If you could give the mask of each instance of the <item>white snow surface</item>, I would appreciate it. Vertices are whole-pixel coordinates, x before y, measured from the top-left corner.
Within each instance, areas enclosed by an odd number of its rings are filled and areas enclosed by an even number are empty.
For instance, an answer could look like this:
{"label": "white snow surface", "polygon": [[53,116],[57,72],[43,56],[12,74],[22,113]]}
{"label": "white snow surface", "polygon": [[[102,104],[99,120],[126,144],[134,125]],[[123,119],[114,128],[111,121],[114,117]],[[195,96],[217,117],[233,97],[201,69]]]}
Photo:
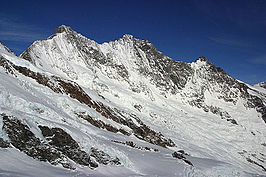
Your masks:
{"label": "white snow surface", "polygon": [[[237,121],[239,125],[234,125],[214,114],[188,104],[190,98],[183,96],[192,94],[192,90],[200,89],[200,85],[194,85],[195,82],[204,84],[205,80],[195,74],[180,93],[174,94],[165,91],[162,96],[162,90],[158,88],[146,77],[138,73],[138,61],[133,50],[132,35],[125,35],[121,39],[107,43],[99,44],[78,34],[87,47],[100,51],[106,56],[110,56],[113,64],[122,65],[127,69],[129,76],[128,80],[121,77],[113,67],[99,64],[92,59],[87,57],[72,43],[67,40],[66,32],[62,32],[46,40],[35,42],[31,47],[30,53],[34,63],[15,56],[8,52],[0,43],[0,55],[15,65],[26,67],[33,71],[49,75],[54,75],[77,82],[92,99],[126,112],[135,114],[147,125],[157,132],[161,132],[167,138],[171,138],[178,147],[164,148],[140,140],[133,136],[129,136],[100,129],[77,117],[74,113],[85,111],[95,118],[117,127],[127,128],[111,120],[106,119],[94,110],[65,95],[55,93],[48,88],[39,84],[34,80],[16,72],[16,77],[7,73],[0,65],[0,112],[15,116],[30,127],[37,137],[42,137],[37,125],[45,125],[51,127],[60,127],[70,134],[79,144],[84,151],[89,152],[91,147],[95,147],[106,152],[113,157],[118,157],[122,163],[122,166],[101,165],[94,170],[89,168],[77,165],[75,170],[69,170],[59,166],[53,166],[48,163],[40,162],[13,148],[0,149],[0,176],[93,176],[97,177],[110,176],[163,176],[167,177],[180,176],[218,177],[229,176],[235,177],[250,176],[264,176],[266,173],[257,165],[247,162],[246,157],[257,161],[266,168],[266,146],[261,145],[266,142],[266,125],[263,121],[260,114],[255,110],[244,106],[246,102],[243,98],[238,98],[235,104],[220,99],[217,90],[205,90],[205,104],[219,107],[226,111]],[[156,148],[160,152],[147,152],[112,142],[111,140],[124,141],[132,141],[138,145]],[[193,166],[188,165],[181,160],[173,158],[171,154],[180,148],[191,155],[186,157],[192,162]],[[196,70],[206,64],[201,60],[190,64]],[[145,53],[138,49],[145,64],[149,66]],[[7,136],[0,127],[0,137],[7,140]],[[139,88],[141,92],[132,92],[131,87]],[[142,105],[140,111],[134,108],[134,105]],[[261,93],[260,89],[253,87],[251,88]],[[251,94],[258,95],[258,93],[250,90]],[[2,119],[0,115],[0,125],[2,128]]]}

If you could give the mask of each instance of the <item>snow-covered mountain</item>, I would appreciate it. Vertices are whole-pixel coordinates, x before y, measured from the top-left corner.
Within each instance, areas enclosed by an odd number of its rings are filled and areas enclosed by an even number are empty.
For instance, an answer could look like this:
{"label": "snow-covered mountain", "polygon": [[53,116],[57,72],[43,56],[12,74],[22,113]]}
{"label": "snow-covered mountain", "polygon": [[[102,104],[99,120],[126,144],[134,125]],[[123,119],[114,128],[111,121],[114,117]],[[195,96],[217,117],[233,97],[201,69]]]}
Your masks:
{"label": "snow-covered mountain", "polygon": [[[259,83],[254,85],[255,87],[260,88],[266,89],[266,82],[261,82]],[[265,93],[265,90],[261,91],[263,92],[264,91]]]}
{"label": "snow-covered mountain", "polygon": [[266,175],[266,90],[260,86],[253,86],[246,84],[231,77],[204,57],[199,57],[195,62],[189,63],[175,61],[158,51],[151,42],[135,38],[131,35],[126,34],[120,39],[106,43],[100,44],[81,35],[74,31],[69,27],[62,25],[56,29],[54,34],[45,40],[35,42],[18,57],[4,45],[0,44],[0,152],[0,175],[5,176],[138,176],[245,176]]}

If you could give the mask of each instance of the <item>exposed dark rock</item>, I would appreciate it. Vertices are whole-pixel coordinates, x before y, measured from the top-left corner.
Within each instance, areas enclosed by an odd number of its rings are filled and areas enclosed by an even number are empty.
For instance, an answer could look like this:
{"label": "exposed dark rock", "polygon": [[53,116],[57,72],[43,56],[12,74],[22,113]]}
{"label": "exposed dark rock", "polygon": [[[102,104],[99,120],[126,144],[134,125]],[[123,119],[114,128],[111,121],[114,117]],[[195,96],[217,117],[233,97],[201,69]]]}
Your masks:
{"label": "exposed dark rock", "polygon": [[[184,155],[186,154],[182,153],[174,152],[172,155],[172,157],[177,158],[182,160],[186,163],[192,166],[194,165],[187,159],[186,158]],[[180,151],[183,152],[183,150]]]}
{"label": "exposed dark rock", "polygon": [[249,158],[246,158],[247,161],[260,167],[265,171],[266,171],[266,168],[262,165],[253,160]]}
{"label": "exposed dark rock", "polygon": [[224,111],[220,108],[215,106],[209,106],[204,104],[202,100],[199,100],[197,103],[197,100],[195,100],[189,104],[199,107],[197,108],[204,108],[202,109],[206,112],[210,112],[209,111],[212,113],[221,117],[221,119],[224,119],[232,123],[233,124],[238,125],[235,119],[231,118],[231,117],[228,112]]}
{"label": "exposed dark rock", "polygon": [[118,129],[109,124],[107,124],[100,120],[97,120],[93,118],[89,115],[84,112],[80,112],[75,114],[77,115],[77,116],[86,120],[93,125],[97,127],[102,129],[106,129],[108,131],[113,132],[115,133],[120,132],[125,135],[129,136],[130,134],[130,133],[123,129]]}
{"label": "exposed dark rock", "polygon": [[[99,102],[98,103],[93,105],[94,108],[99,112],[101,112],[101,115],[116,122],[120,124],[125,125],[132,129],[133,132],[136,137],[143,140],[153,144],[158,145],[163,147],[167,147],[167,146],[171,147],[175,146],[174,142],[170,139],[166,139],[161,133],[158,133],[152,130],[142,122],[138,119],[137,119],[141,125],[142,126],[137,126],[132,120],[125,117],[120,113],[115,113],[115,111]],[[125,131],[126,130],[120,129],[118,130],[110,125],[106,124],[101,121],[97,120],[97,121],[92,118],[89,116],[87,116],[79,114],[79,116],[83,118],[99,128],[103,128],[113,132],[118,132],[118,131],[126,135],[130,135],[131,134]]]}
{"label": "exposed dark rock", "polygon": [[205,56],[201,56],[197,58],[196,61],[202,61],[208,63],[209,65],[213,65],[212,64]]}
{"label": "exposed dark rock", "polygon": [[235,119],[225,119],[228,121],[232,123],[233,124],[238,125],[238,124]]}
{"label": "exposed dark rock", "polygon": [[151,81],[158,87],[162,89],[168,91],[169,89],[172,93],[176,93],[176,92],[178,88],[180,89],[184,87],[187,82],[188,78],[191,76],[192,72],[190,65],[184,62],[177,62],[161,53],[154,47],[152,43],[146,40],[142,40],[136,39],[134,41],[134,45],[140,49],[145,53],[147,58],[149,62],[149,67],[152,69],[145,68],[145,65],[141,62],[143,62],[141,58],[140,59],[139,67],[139,72],[144,75],[151,77]]}
{"label": "exposed dark rock", "polygon": [[189,156],[190,155],[183,150],[178,150],[177,152],[182,154],[185,155]]}
{"label": "exposed dark rock", "polygon": [[90,97],[86,94],[80,86],[74,82],[62,79],[56,76],[49,77],[45,75],[35,72],[32,71],[27,68],[19,66],[13,65],[14,68],[18,71],[24,75],[32,78],[38,82],[40,84],[48,87],[55,92],[63,94],[64,93],[69,95],[70,97],[75,99],[82,103],[83,103],[91,107],[93,104]]}
{"label": "exposed dark rock", "polygon": [[[34,135],[30,130],[28,126],[24,125],[21,121],[14,117],[10,116],[3,115],[3,129],[7,134],[13,146],[21,151],[25,153],[29,156],[42,161],[47,161],[54,165],[60,164],[66,168],[75,169],[67,159],[68,158],[81,165],[88,166],[92,168],[98,167],[98,164],[91,160],[89,155],[84,151],[81,150],[77,142],[67,133],[63,130],[59,128],[50,128],[46,126],[39,126],[46,141],[41,140]],[[0,142],[1,145],[1,139]]]}
{"label": "exposed dark rock", "polygon": [[[122,112],[118,110],[117,109],[113,110],[110,108],[101,104],[101,108],[105,114],[103,115],[107,115],[106,118],[109,118],[113,120],[118,123],[125,125],[132,129],[133,132],[136,137],[142,140],[146,141],[150,143],[164,147],[168,147],[167,146],[171,147],[175,146],[174,142],[170,139],[165,138],[160,132],[158,133],[151,129],[146,125],[138,118],[134,115],[128,115],[132,118],[128,118],[123,115],[123,112]],[[139,126],[138,126],[130,119],[133,118],[141,125]]]}
{"label": "exposed dark rock", "polygon": [[[243,152],[238,152],[241,156],[245,158],[248,162],[256,165],[260,167],[265,171],[266,171],[266,169],[262,164],[261,166],[260,162],[265,163],[264,159],[265,160],[264,156],[265,157],[266,156],[262,153],[257,154],[247,152],[246,150],[241,151]],[[259,154],[261,155],[261,157],[259,157]]]}
{"label": "exposed dark rock", "polygon": [[30,62],[35,65],[35,61],[31,58],[31,53],[30,55],[31,49],[31,47],[27,48],[20,56],[22,58]]}
{"label": "exposed dark rock", "polygon": [[172,155],[174,158],[183,159],[185,159],[185,156],[181,153],[174,152]]}
{"label": "exposed dark rock", "polygon": [[134,105],[134,108],[138,110],[140,113],[142,108],[142,107],[139,103],[138,105]]}
{"label": "exposed dark rock", "polygon": [[133,131],[136,137],[140,139],[144,140],[150,143],[164,147],[168,147],[167,146],[171,147],[175,146],[174,142],[170,139],[166,139],[159,131],[159,133],[152,130],[144,124],[134,129],[133,130]]}
{"label": "exposed dark rock", "polygon": [[73,160],[75,162],[81,165],[93,167],[94,168],[99,166],[91,160],[89,156],[86,152],[81,150],[77,142],[67,133],[63,130],[59,128],[50,128],[46,126],[39,126],[39,127],[41,130],[43,135],[51,146],[55,147],[57,150],[61,152],[69,158]]}
{"label": "exposed dark rock", "polygon": [[121,165],[121,163],[117,157],[115,158],[113,158],[103,151],[97,149],[92,147],[91,149],[91,153],[90,156],[95,158],[96,161],[101,164],[106,165]]}
{"label": "exposed dark rock", "polygon": [[10,73],[10,74],[14,75],[14,70],[16,70],[12,67],[10,62],[0,55],[0,66],[2,66],[6,71],[6,73]]}
{"label": "exposed dark rock", "polygon": [[58,33],[67,32],[74,32],[70,27],[63,25],[59,26],[58,28],[56,28],[54,33]]}
{"label": "exposed dark rock", "polygon": [[119,75],[120,76],[124,79],[127,80],[129,77],[128,72],[125,67],[124,65],[112,65],[114,69],[115,68],[117,71],[117,72]]}
{"label": "exposed dark rock", "polygon": [[186,159],[183,159],[184,162],[192,166],[194,165],[191,163],[192,162]]}
{"label": "exposed dark rock", "polygon": [[3,148],[9,148],[10,147],[10,143],[1,138],[0,139],[0,147]]}
{"label": "exposed dark rock", "polygon": [[262,99],[257,96],[251,95],[247,95],[247,105],[245,105],[249,108],[255,108],[260,114],[261,112],[262,118],[266,124],[266,104],[265,106],[262,100]]}
{"label": "exposed dark rock", "polygon": [[[107,106],[99,102],[93,102],[93,103],[92,107],[103,116],[108,119],[110,119],[120,124],[125,125],[132,129],[133,132],[136,137],[143,140],[148,142],[154,144],[164,147],[168,147],[167,146],[171,147],[175,146],[174,142],[170,139],[166,139],[161,133],[158,133],[152,130],[142,122],[138,118],[134,117],[138,122],[142,126],[137,126],[130,118],[126,118],[121,112],[116,109],[114,109],[114,110]],[[121,134],[122,133],[121,130],[120,130]]]}
{"label": "exposed dark rock", "polygon": [[255,136],[256,134],[252,131],[251,130],[251,134]]}
{"label": "exposed dark rock", "polygon": [[47,161],[54,165],[60,164],[64,167],[73,169],[72,165],[68,162],[64,160],[64,156],[58,151],[44,142],[43,142],[33,134],[30,130],[28,126],[24,125],[21,121],[16,118],[12,116],[1,115],[3,116],[3,129],[7,134],[10,140],[10,141],[14,147],[25,153],[29,156],[39,160],[42,161]]}
{"label": "exposed dark rock", "polygon": [[160,150],[153,148],[140,146],[131,141],[127,141],[125,142],[114,140],[110,140],[113,142],[118,143],[129,146],[133,148],[140,149],[138,150],[152,151],[157,152]]}

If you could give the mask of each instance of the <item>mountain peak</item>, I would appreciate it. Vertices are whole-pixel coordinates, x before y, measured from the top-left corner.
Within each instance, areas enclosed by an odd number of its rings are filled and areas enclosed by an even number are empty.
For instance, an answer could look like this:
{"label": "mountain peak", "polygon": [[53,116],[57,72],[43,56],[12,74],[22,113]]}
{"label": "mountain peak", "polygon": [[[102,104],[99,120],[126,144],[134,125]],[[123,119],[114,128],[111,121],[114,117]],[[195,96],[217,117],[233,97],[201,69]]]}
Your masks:
{"label": "mountain peak", "polygon": [[266,82],[261,82],[257,84],[254,85],[257,86],[258,86],[266,89]]}
{"label": "mountain peak", "polygon": [[207,57],[202,56],[199,57],[199,59],[198,57],[196,61],[203,61],[209,63],[211,62],[206,58]]}
{"label": "mountain peak", "polygon": [[201,62],[207,63],[203,65],[205,65],[211,68],[212,68],[213,71],[217,72],[221,72],[225,74],[226,74],[224,70],[220,67],[216,67],[215,64],[214,64],[207,59],[206,57],[202,56],[200,56],[196,61],[196,63]]}
{"label": "mountain peak", "polygon": [[73,29],[72,31],[71,27],[64,25],[63,25],[59,26],[59,27],[55,29],[55,35],[56,33],[69,32],[73,32]]}
{"label": "mountain peak", "polygon": [[130,34],[125,34],[121,37],[124,39],[128,39],[130,40],[134,39],[134,36]]}
{"label": "mountain peak", "polygon": [[197,58],[196,61],[196,62],[201,61],[199,62],[204,62],[209,65],[214,66],[216,66],[211,62],[204,56],[201,56]]}
{"label": "mountain peak", "polygon": [[6,46],[0,41],[0,50],[2,48],[4,50],[15,55],[16,56],[18,55]]}

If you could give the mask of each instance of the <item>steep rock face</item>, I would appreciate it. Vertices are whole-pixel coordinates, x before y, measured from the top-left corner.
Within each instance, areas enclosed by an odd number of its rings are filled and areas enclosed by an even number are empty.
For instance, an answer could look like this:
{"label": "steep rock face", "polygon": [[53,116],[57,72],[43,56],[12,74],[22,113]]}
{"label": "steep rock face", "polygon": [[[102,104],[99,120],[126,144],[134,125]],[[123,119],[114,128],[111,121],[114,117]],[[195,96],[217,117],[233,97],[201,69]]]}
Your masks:
{"label": "steep rock face", "polygon": [[[85,67],[92,72],[92,76],[97,77],[96,72],[101,72],[106,76],[113,79],[124,80],[134,89],[133,87],[141,87],[141,81],[136,79],[135,75],[138,74],[149,78],[156,86],[165,91],[169,90],[174,93],[177,91],[177,88],[182,88],[186,83],[187,79],[192,73],[190,65],[183,62],[176,62],[158,51],[149,41],[137,39],[130,35],[125,35],[120,39],[108,43],[98,44],[94,41],[88,39],[72,30],[72,29],[63,25],[56,29],[54,35],[53,35],[45,41],[37,41],[24,52],[21,57],[28,60],[37,66],[53,70],[58,72],[62,72],[72,79],[77,79],[83,76],[72,67],[72,63]],[[141,89],[135,89],[138,93]]]}
{"label": "steep rock face", "polygon": [[4,138],[0,138],[0,148],[9,148],[10,147],[10,143],[4,140],[2,139]]}
{"label": "steep rock face", "polygon": [[[57,73],[69,79],[75,80],[79,84],[96,90],[100,93],[110,88],[106,84],[106,77],[116,82],[123,82],[127,88],[136,93],[145,93],[151,100],[155,99],[153,93],[156,88],[163,96],[181,94],[190,105],[200,108],[207,112],[211,112],[237,125],[237,123],[226,110],[218,106],[206,103],[206,94],[210,94],[218,99],[235,104],[241,99],[246,100],[246,107],[251,108],[255,108],[262,114],[262,118],[265,119],[265,112],[266,106],[261,102],[259,97],[248,94],[248,86],[238,81],[225,73],[222,69],[217,67],[204,57],[199,57],[194,63],[177,62],[158,51],[151,42],[135,38],[131,35],[126,34],[120,39],[108,43],[98,44],[94,41],[88,39],[74,31],[69,27],[62,25],[55,30],[55,34],[43,41],[37,41],[24,52],[21,57],[28,60],[37,66],[54,73]],[[147,80],[156,87],[147,86]]]}
{"label": "steep rock face", "polygon": [[50,128],[46,126],[39,126],[39,127],[41,130],[43,135],[51,146],[55,147],[58,151],[60,151],[65,155],[71,159],[75,162],[82,165],[89,166],[93,167],[94,168],[99,166],[94,162],[92,161],[91,160],[89,156],[86,152],[81,150],[77,142],[68,134],[63,130],[59,128]]}
{"label": "steep rock face", "polygon": [[111,157],[106,153],[102,151],[95,148],[91,148],[91,156],[95,158],[98,163],[106,165],[110,164],[113,165],[121,165],[121,163],[120,163],[118,158],[113,158]]}
{"label": "steep rock face", "polygon": [[121,165],[119,159],[110,157],[107,153],[96,148],[92,147],[90,155],[84,151],[80,149],[79,144],[67,133],[63,129],[59,128],[51,128],[44,126],[38,125],[44,138],[43,140],[35,136],[34,134],[27,125],[23,124],[20,120],[13,116],[8,116],[4,114],[0,114],[3,118],[3,129],[7,134],[9,138],[10,142],[8,142],[0,138],[0,148],[7,148],[11,147],[10,143],[16,148],[30,156],[41,161],[47,161],[54,165],[61,164],[65,168],[75,169],[69,159],[73,160],[75,163],[93,168],[97,168],[98,164],[91,159],[91,157],[95,158],[98,163],[106,165],[110,164],[113,165]]}
{"label": "steep rock face", "polygon": [[150,66],[145,66],[144,63],[140,63],[140,67],[139,70],[141,74],[151,76],[152,80],[156,85],[158,87],[165,90],[171,90],[172,93],[176,93],[178,88],[179,89],[180,89],[184,87],[187,82],[188,79],[191,75],[193,71],[189,64],[188,64],[184,62],[177,62],[163,54],[156,49],[151,42],[142,40],[136,40],[135,44],[145,55],[148,61],[149,65]]}
{"label": "steep rock face", "polygon": [[41,161],[47,161],[54,165],[61,164],[62,164],[63,167],[68,168],[73,168],[69,161],[62,155],[60,151],[58,151],[51,146],[48,145],[44,142],[43,142],[38,138],[30,131],[29,127],[21,123],[22,122],[14,117],[2,114],[4,123],[3,130],[7,132],[9,138],[13,146],[30,156],[37,159]]}

